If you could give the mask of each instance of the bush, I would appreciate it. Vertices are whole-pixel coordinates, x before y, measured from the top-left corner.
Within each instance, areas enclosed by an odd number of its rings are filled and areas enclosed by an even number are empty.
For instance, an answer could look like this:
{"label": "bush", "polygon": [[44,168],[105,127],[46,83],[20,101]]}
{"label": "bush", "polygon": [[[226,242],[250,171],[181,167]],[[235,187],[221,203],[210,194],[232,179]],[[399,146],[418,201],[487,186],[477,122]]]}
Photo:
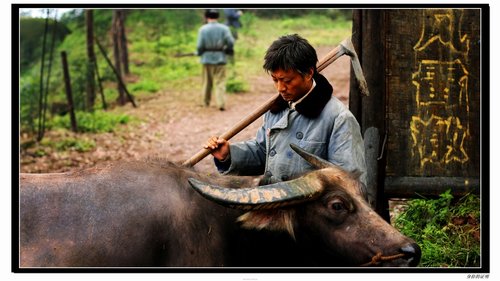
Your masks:
{"label": "bush", "polygon": [[420,266],[427,267],[476,267],[480,266],[480,199],[471,193],[455,201],[449,190],[440,195],[438,199],[416,199],[410,200],[404,211],[395,218],[395,227],[399,229],[403,234],[415,240],[422,250],[422,257]]}

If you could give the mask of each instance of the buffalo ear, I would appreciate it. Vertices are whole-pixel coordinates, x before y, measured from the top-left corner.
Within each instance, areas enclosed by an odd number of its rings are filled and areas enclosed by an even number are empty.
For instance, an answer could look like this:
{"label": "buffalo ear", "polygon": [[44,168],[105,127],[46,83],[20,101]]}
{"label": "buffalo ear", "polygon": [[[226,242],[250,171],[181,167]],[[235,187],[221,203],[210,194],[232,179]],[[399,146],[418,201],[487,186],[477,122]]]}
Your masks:
{"label": "buffalo ear", "polygon": [[293,227],[294,209],[272,209],[268,210],[257,210],[248,212],[242,215],[238,218],[238,222],[241,222],[242,227],[249,229],[256,229],[260,230],[265,229],[273,231],[284,231],[290,234],[292,238],[296,239],[295,238]]}

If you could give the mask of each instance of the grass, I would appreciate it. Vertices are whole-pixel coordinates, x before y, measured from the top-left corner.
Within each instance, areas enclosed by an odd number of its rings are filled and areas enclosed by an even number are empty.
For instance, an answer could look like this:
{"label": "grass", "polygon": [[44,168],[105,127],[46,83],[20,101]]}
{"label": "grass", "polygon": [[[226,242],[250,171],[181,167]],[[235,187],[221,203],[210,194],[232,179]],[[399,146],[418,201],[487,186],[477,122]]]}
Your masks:
{"label": "grass", "polygon": [[[79,132],[94,133],[112,132],[120,124],[126,124],[130,122],[131,117],[127,115],[123,114],[116,114],[109,112],[100,111],[90,112],[84,112],[80,111],[76,112],[77,126]],[[67,130],[71,130],[70,118],[68,114],[67,115],[54,117],[48,124],[48,128],[63,128]]]}
{"label": "grass", "polygon": [[91,151],[96,146],[95,141],[91,140],[84,139],[68,138],[67,138],[55,143],[54,143],[53,147],[58,151],[74,150],[78,152],[84,152]]}
{"label": "grass", "polygon": [[[33,154],[37,157],[42,157],[48,154],[56,151],[59,152],[69,151],[86,152],[93,150],[96,146],[96,144],[94,140],[90,138],[83,136],[77,138],[75,137],[66,136],[66,137],[54,139],[45,138],[39,143],[32,143],[29,144],[35,148]],[[66,133],[62,132],[63,136]]]}
{"label": "grass", "polygon": [[452,196],[449,190],[435,199],[414,199],[409,202],[405,210],[396,217],[394,221],[395,227],[399,229],[402,233],[415,240],[422,250],[422,257],[420,266],[425,267],[479,267],[481,254],[480,247],[480,202],[478,197],[472,194],[469,194],[457,200]]}
{"label": "grass", "polygon": [[309,15],[303,17],[290,19],[257,19],[251,14],[246,13],[243,16],[242,22],[244,27],[239,31],[240,36],[235,45],[235,71],[238,73],[245,73],[245,76],[264,75],[262,67],[264,54],[271,43],[279,37],[284,35],[297,33],[308,40],[315,48],[323,46],[335,46],[351,34],[352,22],[344,20],[340,21],[333,20],[325,16]]}

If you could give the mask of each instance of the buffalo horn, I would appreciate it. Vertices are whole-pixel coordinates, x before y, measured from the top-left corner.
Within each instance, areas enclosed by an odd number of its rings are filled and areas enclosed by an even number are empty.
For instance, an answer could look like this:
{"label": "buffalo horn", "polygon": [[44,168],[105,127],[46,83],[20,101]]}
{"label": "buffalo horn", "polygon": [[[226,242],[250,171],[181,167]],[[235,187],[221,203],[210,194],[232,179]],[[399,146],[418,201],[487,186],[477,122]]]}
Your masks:
{"label": "buffalo horn", "polygon": [[329,168],[334,171],[340,176],[345,179],[350,178],[358,179],[361,174],[358,170],[351,173],[349,173],[339,166],[336,165],[317,156],[306,151],[300,147],[294,144],[290,144],[291,148],[305,160],[317,169]]}
{"label": "buffalo horn", "polygon": [[318,169],[329,168],[327,167],[332,167],[334,166],[332,163],[325,160],[317,156],[306,151],[300,147],[295,144],[291,143],[290,146],[293,150],[305,160],[311,164],[314,167]]}
{"label": "buffalo horn", "polygon": [[296,204],[314,199],[323,191],[323,184],[317,176],[313,175],[309,175],[297,179],[285,182],[281,182],[264,186],[237,189],[233,188],[226,188],[205,183],[193,178],[188,179],[191,186],[203,196],[212,201],[224,206],[246,210],[269,209]]}

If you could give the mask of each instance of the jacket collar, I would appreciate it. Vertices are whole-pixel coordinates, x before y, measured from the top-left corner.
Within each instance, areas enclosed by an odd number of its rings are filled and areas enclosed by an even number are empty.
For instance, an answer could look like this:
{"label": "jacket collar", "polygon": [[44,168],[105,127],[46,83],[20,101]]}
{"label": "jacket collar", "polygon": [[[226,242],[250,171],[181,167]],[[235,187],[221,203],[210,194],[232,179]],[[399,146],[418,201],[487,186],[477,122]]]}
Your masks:
{"label": "jacket collar", "polygon": [[288,102],[291,109],[295,109],[295,106],[301,102],[313,91],[316,86],[316,83],[314,79],[312,79],[313,84],[310,90],[302,97],[297,101],[293,102]]}
{"label": "jacket collar", "polygon": [[[316,87],[301,101],[295,105],[295,110],[300,114],[305,116],[309,118],[315,118],[319,116],[323,109],[330,99],[333,92],[333,88],[325,77],[317,72],[313,78],[316,82]],[[270,111],[272,113],[277,113],[285,109],[289,106],[287,102],[280,95],[271,106]]]}

